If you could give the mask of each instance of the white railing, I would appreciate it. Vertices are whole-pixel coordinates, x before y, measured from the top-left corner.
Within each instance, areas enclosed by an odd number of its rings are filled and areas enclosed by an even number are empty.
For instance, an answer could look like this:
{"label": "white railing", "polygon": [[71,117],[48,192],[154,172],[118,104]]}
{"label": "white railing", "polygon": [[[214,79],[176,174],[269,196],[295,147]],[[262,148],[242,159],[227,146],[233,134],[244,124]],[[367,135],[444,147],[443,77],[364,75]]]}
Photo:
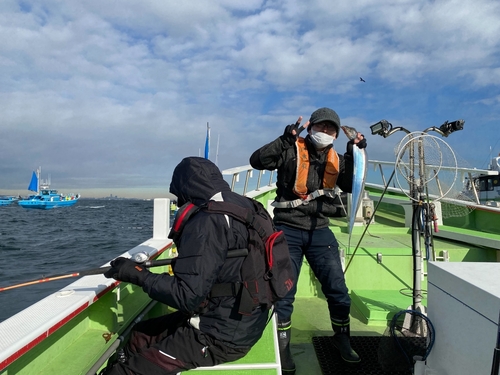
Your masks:
{"label": "white railing", "polygon": [[[252,190],[260,192],[264,189],[275,188],[275,171],[256,170],[255,171],[251,165],[244,165],[246,166],[237,167],[224,170],[221,172],[225,176],[231,176],[231,181],[230,186],[232,191],[236,191],[246,196],[248,192]],[[236,185],[240,182],[240,174],[245,173],[245,179],[242,187]],[[263,181],[265,173],[269,173],[269,178],[266,183]],[[257,178],[255,181],[254,177],[254,171],[256,172]]]}
{"label": "white railing", "polygon": [[[230,184],[231,190],[241,194],[253,196],[276,188],[276,171],[271,171],[255,170],[250,164],[242,166],[223,170],[222,174],[231,178]],[[375,172],[379,170],[379,176],[368,173],[366,186],[378,189],[384,189],[387,185],[394,170],[394,162],[381,161],[375,160],[369,160],[368,164]],[[441,165],[440,170],[457,171],[457,181],[464,181],[466,176],[471,182],[477,175],[497,175],[497,171],[462,167],[454,168]],[[444,198],[440,201],[465,206],[469,206],[485,208],[485,206],[480,204],[478,193],[473,183],[471,186],[471,200],[462,200],[451,198]],[[388,186],[386,191],[398,193],[402,192],[401,188],[396,186]],[[488,209],[500,212],[500,208],[490,207],[488,205]],[[240,177],[242,173],[245,177],[243,182]],[[439,185],[439,179],[437,175],[435,179]],[[264,177],[266,173],[269,173],[269,178]],[[429,171],[433,169],[432,166],[428,166]],[[372,182],[378,180],[379,182]]]}
{"label": "white railing", "polygon": [[[469,182],[479,175],[498,175],[497,171],[472,168],[458,167],[438,166],[426,165],[426,171],[433,171],[437,170],[442,171],[449,171],[457,173],[456,183],[463,183],[467,178]],[[379,171],[380,175],[378,176],[382,183],[375,183],[367,181],[366,186],[380,189],[386,187],[395,167],[394,162],[379,161],[375,160],[369,160],[369,165],[373,166],[374,171]],[[468,192],[471,198],[471,201],[449,198],[443,198],[442,201],[454,204],[463,205],[478,205],[482,206],[480,202],[478,192],[474,183],[470,183],[468,187]],[[399,193],[402,191],[401,188],[394,186],[395,187],[388,186],[387,191]],[[437,175],[433,177],[434,182],[439,186],[440,182],[438,173]],[[466,186],[461,186],[454,189],[466,191]]]}

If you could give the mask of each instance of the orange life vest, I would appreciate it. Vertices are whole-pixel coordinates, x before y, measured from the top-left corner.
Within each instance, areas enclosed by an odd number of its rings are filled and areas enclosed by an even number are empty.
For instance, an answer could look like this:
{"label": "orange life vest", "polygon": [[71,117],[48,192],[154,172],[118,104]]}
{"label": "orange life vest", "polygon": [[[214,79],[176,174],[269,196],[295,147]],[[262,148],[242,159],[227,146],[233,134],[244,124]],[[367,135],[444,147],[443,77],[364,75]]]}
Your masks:
{"label": "orange life vest", "polygon": [[[307,183],[308,173],[310,165],[309,155],[304,138],[299,137],[296,142],[297,156],[297,166],[295,182],[293,192],[302,199],[306,199],[308,195]],[[334,189],[339,173],[339,158],[337,153],[331,148],[330,148],[327,155],[327,162],[323,178],[323,186],[319,188],[330,189]]]}

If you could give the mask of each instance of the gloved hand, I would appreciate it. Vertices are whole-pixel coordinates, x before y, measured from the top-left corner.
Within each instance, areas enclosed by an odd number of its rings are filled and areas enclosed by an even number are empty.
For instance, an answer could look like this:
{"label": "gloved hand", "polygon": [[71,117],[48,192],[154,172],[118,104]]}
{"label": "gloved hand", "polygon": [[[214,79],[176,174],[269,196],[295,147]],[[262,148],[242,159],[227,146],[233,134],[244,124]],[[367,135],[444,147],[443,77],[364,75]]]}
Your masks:
{"label": "gloved hand", "polygon": [[367,147],[367,143],[366,139],[363,134],[362,136],[363,138],[357,143],[355,143],[358,148],[363,149]]}
{"label": "gloved hand", "polygon": [[299,127],[302,120],[302,116],[299,116],[295,124],[286,125],[283,135],[280,137],[282,141],[287,148],[290,147],[294,146],[295,143],[301,131],[305,129],[309,124],[309,120],[303,127]]}
{"label": "gloved hand", "polygon": [[143,286],[145,281],[151,272],[141,265],[129,259],[123,257],[119,257],[114,260],[110,263],[111,269],[104,273],[104,276],[108,278],[113,278],[120,281],[132,283],[139,286]]}
{"label": "gloved hand", "polygon": [[366,138],[363,137],[358,143],[354,143],[354,140],[350,140],[347,144],[347,149],[346,147],[347,153],[352,154],[353,150],[353,145],[356,145],[359,149],[363,149],[367,147],[367,143]]}
{"label": "gloved hand", "polygon": [[[298,130],[300,123],[301,122],[296,122],[295,124],[291,124],[286,126],[283,134],[281,137],[282,141],[288,146],[293,146],[298,136]],[[292,132],[295,131],[295,134]]]}

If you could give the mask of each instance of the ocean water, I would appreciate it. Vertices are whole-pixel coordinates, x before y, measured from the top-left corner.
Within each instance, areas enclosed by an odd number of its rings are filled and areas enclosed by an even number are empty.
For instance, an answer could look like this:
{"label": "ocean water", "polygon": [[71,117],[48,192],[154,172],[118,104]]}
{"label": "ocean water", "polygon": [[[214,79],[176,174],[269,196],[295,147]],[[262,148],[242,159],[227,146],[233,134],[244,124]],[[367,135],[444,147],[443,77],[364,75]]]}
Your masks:
{"label": "ocean water", "polygon": [[[48,210],[25,209],[15,204],[0,207],[0,288],[49,276],[74,272],[99,267],[115,257],[152,237],[153,231],[153,201],[135,200],[115,200],[81,199],[75,206]],[[67,279],[33,285],[0,292],[0,322],[25,308],[76,280],[76,278]]]}

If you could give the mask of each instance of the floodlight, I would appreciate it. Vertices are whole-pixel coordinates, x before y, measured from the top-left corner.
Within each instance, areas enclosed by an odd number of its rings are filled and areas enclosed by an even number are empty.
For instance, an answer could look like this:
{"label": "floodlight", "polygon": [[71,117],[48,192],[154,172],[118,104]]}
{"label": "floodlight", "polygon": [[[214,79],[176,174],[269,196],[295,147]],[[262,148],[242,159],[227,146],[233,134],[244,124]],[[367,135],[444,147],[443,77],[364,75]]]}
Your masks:
{"label": "floodlight", "polygon": [[373,136],[374,135],[381,135],[385,137],[386,137],[393,125],[386,120],[380,120],[380,121],[371,126],[370,127]]}
{"label": "floodlight", "polygon": [[450,134],[456,131],[463,130],[464,123],[465,121],[460,119],[452,122],[445,121],[445,123],[441,125],[439,129],[443,134],[446,137]]}
{"label": "floodlight", "polygon": [[439,128],[434,126],[429,128],[423,131],[426,133],[430,131],[434,131],[445,137],[449,136],[452,133],[463,129],[464,123],[465,121],[460,119],[460,120],[453,121],[451,122],[445,121]]}

